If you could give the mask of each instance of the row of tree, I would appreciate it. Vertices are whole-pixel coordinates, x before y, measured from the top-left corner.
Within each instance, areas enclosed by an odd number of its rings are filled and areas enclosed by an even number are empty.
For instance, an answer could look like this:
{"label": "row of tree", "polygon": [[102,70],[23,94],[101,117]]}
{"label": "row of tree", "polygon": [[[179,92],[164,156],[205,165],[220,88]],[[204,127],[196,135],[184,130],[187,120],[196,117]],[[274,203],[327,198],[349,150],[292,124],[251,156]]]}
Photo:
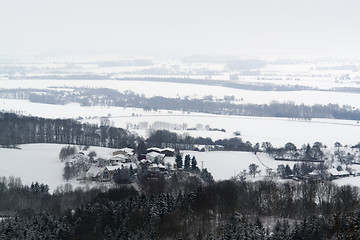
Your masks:
{"label": "row of tree", "polygon": [[255,149],[249,141],[243,142],[241,138],[237,137],[232,138],[228,139],[219,139],[214,141],[208,137],[205,138],[201,137],[193,137],[189,135],[180,135],[176,133],[165,130],[158,130],[150,133],[150,136],[146,139],[146,143],[150,146],[163,147],[171,147],[176,149],[193,150],[201,150],[196,147],[196,145],[202,145],[211,146],[211,150],[246,151],[255,151]]}
{"label": "row of tree", "polygon": [[325,156],[324,149],[328,148],[325,146],[320,142],[315,142],[312,146],[309,144],[305,144],[300,148],[296,148],[298,147],[294,144],[290,142],[286,143],[283,147],[278,147],[278,148],[271,146],[273,145],[269,142],[263,142],[261,146],[262,150],[275,157],[276,158],[282,158],[290,160],[306,160],[310,161],[313,160],[317,160],[322,161]]}
{"label": "row of tree", "polygon": [[123,129],[105,126],[98,127],[97,125],[87,124],[82,124],[74,120],[68,119],[47,119],[36,117],[22,116],[11,113],[0,112],[0,146],[11,147],[21,144],[32,143],[49,143],[70,144],[92,146],[98,146],[114,148],[131,147],[135,148],[138,137]]}
{"label": "row of tree", "polygon": [[[20,185],[10,187],[3,183],[1,193],[2,200],[8,203],[11,196],[14,204],[7,206],[9,210],[16,209],[17,213],[10,218],[0,221],[0,237],[6,239],[181,239],[318,239],[358,239],[360,235],[359,193],[357,188],[346,186],[339,187],[328,182],[291,182],[279,183],[271,181],[245,182],[228,180],[209,184],[189,187],[182,185],[182,191],[175,191],[165,188],[160,193],[142,194],[129,187],[121,187],[104,191],[95,190],[87,191],[69,189],[65,192],[58,192],[51,195],[29,190]],[[168,179],[170,185],[173,180]]]}
{"label": "row of tree", "polygon": [[[50,143],[69,144],[91,146],[98,146],[114,148],[130,147],[135,149],[139,146],[141,149],[141,153],[144,153],[146,147],[142,138],[124,129],[106,126],[99,126],[92,124],[83,124],[71,119],[47,119],[36,117],[23,116],[10,113],[0,112],[0,146],[7,147],[13,147],[19,144],[34,143]],[[194,144],[205,145],[213,145],[215,149],[217,144],[225,147],[225,150],[239,150],[244,151],[253,149],[250,142],[245,143],[239,138],[234,138],[214,141],[210,138],[184,136],[165,130],[159,130],[151,133],[146,142],[148,146],[171,147],[182,149],[194,149]],[[70,154],[71,149],[64,149],[60,157],[62,158]]]}

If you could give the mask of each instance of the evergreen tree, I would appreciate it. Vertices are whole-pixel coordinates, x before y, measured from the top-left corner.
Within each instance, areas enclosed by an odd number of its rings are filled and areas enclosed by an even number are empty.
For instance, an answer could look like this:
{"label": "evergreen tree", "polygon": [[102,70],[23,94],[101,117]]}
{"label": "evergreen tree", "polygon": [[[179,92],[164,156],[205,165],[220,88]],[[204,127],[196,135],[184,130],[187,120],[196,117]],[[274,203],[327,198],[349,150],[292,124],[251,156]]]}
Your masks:
{"label": "evergreen tree", "polygon": [[293,175],[297,177],[301,177],[301,166],[300,168],[299,164],[295,163],[297,164],[294,164],[292,174],[293,172]]}
{"label": "evergreen tree", "polygon": [[191,160],[191,168],[193,171],[198,170],[197,163],[197,161],[194,155]]}
{"label": "evergreen tree", "polygon": [[200,173],[200,178],[201,176],[202,180],[208,183],[210,183],[214,182],[214,180],[212,174],[210,172],[209,173],[205,167]]}
{"label": "evergreen tree", "polygon": [[178,152],[176,155],[175,162],[176,162],[176,166],[179,170],[180,169],[183,167],[183,162],[182,155]]}
{"label": "evergreen tree", "polygon": [[145,142],[142,140],[141,139],[138,143],[137,147],[137,151],[135,152],[137,152],[138,160],[142,159],[141,158],[141,155],[144,154],[148,153],[147,152],[147,148]]}
{"label": "evergreen tree", "polygon": [[281,165],[278,165],[277,170],[277,175],[281,177],[282,178],[286,177],[285,176],[285,166],[283,164],[279,164]]}
{"label": "evergreen tree", "polygon": [[190,163],[191,159],[189,154],[187,154],[186,156],[185,154],[184,164],[184,168],[185,170],[189,170],[190,168]]}
{"label": "evergreen tree", "polygon": [[114,171],[113,178],[115,182],[115,183],[120,184],[128,184],[132,182],[132,175],[130,169],[126,168],[119,168]]}
{"label": "evergreen tree", "polygon": [[291,175],[292,175],[292,171],[289,165],[287,164],[285,167],[285,176],[287,176],[287,177]]}

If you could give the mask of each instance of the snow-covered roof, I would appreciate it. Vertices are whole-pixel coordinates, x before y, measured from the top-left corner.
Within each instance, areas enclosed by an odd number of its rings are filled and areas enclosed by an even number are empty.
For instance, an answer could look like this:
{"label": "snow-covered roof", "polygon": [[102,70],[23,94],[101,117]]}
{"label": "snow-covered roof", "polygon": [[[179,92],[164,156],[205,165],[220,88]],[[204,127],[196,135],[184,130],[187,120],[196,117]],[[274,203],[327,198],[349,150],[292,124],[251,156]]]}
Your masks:
{"label": "snow-covered roof", "polygon": [[165,149],[154,147],[149,148],[147,149],[148,153],[150,151],[160,152],[159,153],[166,151],[175,152],[175,149],[171,148],[165,148]]}
{"label": "snow-covered roof", "polygon": [[150,147],[152,148],[148,148],[147,151],[151,151],[162,152],[163,150],[163,149],[155,147]]}
{"label": "snow-covered roof", "polygon": [[333,168],[326,170],[329,171],[327,172],[334,176],[343,176],[351,174],[349,172],[345,170],[340,171],[336,170],[338,169]]}
{"label": "snow-covered roof", "polygon": [[338,171],[338,175],[340,176],[349,175],[350,173],[348,171],[344,170],[342,171]]}
{"label": "snow-covered roof", "polygon": [[143,164],[147,163],[151,163],[151,161],[146,159],[143,159],[139,162]]}
{"label": "snow-covered roof", "polygon": [[308,174],[311,176],[316,176],[320,175],[320,171],[316,170],[313,171]]}
{"label": "snow-covered roof", "polygon": [[120,154],[118,155],[117,155],[113,157],[110,158],[110,161],[113,160],[117,161],[115,160],[121,160],[119,161],[124,160],[128,159],[124,156],[125,155]]}
{"label": "snow-covered roof", "polygon": [[112,154],[113,156],[122,155],[127,155],[131,156],[134,155],[134,149],[128,148],[124,148],[120,149],[116,151],[115,150]]}
{"label": "snow-covered roof", "polygon": [[130,155],[133,155],[134,153],[134,149],[130,148],[126,148],[128,147],[120,149],[120,151],[123,151]]}
{"label": "snow-covered roof", "polygon": [[99,175],[105,168],[103,167],[99,167],[93,166],[86,172],[86,176],[89,177],[95,177]]}
{"label": "snow-covered roof", "polygon": [[114,171],[119,168],[120,168],[120,169],[124,167],[125,168],[130,168],[131,165],[133,169],[137,169],[137,165],[132,163],[121,163],[121,165],[113,166],[106,166],[106,168],[110,171]]}
{"label": "snow-covered roof", "polygon": [[119,168],[121,167],[119,166],[107,166],[105,167],[109,170],[107,171],[114,171]]}
{"label": "snow-covered roof", "polygon": [[338,176],[338,172],[337,169],[333,168],[329,169],[328,168],[327,172],[332,175],[334,176]]}

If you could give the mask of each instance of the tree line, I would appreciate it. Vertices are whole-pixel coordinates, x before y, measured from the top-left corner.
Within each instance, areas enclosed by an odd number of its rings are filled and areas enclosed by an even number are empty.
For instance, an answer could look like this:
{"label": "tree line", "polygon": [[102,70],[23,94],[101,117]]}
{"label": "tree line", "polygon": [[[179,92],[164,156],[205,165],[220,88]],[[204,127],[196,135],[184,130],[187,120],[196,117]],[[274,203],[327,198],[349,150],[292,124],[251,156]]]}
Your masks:
{"label": "tree line", "polygon": [[71,119],[49,119],[17,115],[12,113],[0,112],[0,146],[7,147],[14,147],[19,144],[36,143],[49,143],[70,144],[92,146],[97,146],[114,148],[131,147],[135,148],[136,144],[137,136],[121,128],[99,126],[92,124],[83,124]]}
{"label": "tree line", "polygon": [[189,135],[182,135],[166,130],[158,130],[150,133],[150,136],[146,140],[147,145],[150,147],[171,147],[176,149],[191,150],[205,151],[205,149],[201,147],[200,148],[196,145],[205,145],[211,147],[211,150],[216,150],[239,151],[255,151],[255,149],[249,141],[244,142],[241,138],[235,137],[227,139],[219,139],[215,141],[208,137],[193,137]]}
{"label": "tree line", "polygon": [[[154,146],[159,147],[172,147],[178,149],[202,150],[196,149],[195,145],[212,145],[212,150],[228,150],[251,151],[254,149],[250,142],[244,142],[239,138],[221,139],[214,141],[210,138],[184,136],[165,130],[158,130],[150,133],[150,136],[145,140],[141,137],[121,128],[105,126],[98,126],[94,124],[83,124],[71,119],[48,119],[36,117],[23,116],[12,113],[0,112],[0,146],[5,147],[15,147],[20,144],[35,143],[48,143],[69,144],[91,146],[97,146],[115,148],[129,147],[137,150],[138,154],[146,153],[146,148]],[[65,151],[62,155],[67,155]]]}
{"label": "tree line", "polygon": [[357,188],[349,186],[338,186],[328,182],[283,182],[263,181],[251,182],[230,180],[203,184],[191,184],[187,181],[176,187],[171,183],[179,176],[173,175],[167,182],[171,188],[165,188],[157,192],[138,192],[128,185],[104,191],[97,189],[89,190],[69,188],[65,191],[59,191],[51,194],[33,191],[21,185],[9,187],[6,183],[1,185],[1,197],[7,203],[12,196],[13,205],[9,205],[7,209],[14,212],[11,218],[0,221],[0,237],[6,239],[155,239],[265,239],[269,240],[282,239],[358,239],[360,235],[360,221],[359,192]]}

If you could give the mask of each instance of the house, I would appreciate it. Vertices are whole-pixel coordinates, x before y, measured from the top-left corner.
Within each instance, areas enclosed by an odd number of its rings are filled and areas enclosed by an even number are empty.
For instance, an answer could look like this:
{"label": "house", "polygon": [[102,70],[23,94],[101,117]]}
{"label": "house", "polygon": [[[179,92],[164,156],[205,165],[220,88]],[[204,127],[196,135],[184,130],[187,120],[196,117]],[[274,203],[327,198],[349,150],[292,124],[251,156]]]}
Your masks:
{"label": "house", "polygon": [[110,165],[110,161],[109,159],[99,158],[95,160],[94,163],[98,165],[100,167],[104,167],[108,165]]}
{"label": "house", "polygon": [[338,171],[338,174],[340,178],[345,177],[349,177],[350,175],[350,173],[348,171],[344,170],[342,171]]}
{"label": "house", "polygon": [[165,148],[165,149],[154,147],[152,147],[147,149],[147,153],[155,152],[158,153],[166,155],[164,156],[169,156],[171,157],[175,155],[175,149],[171,148]]}
{"label": "house", "polygon": [[111,165],[114,166],[120,165],[122,163],[127,163],[129,159],[125,156],[121,154],[117,155],[113,157],[109,158],[111,159],[109,160]]}
{"label": "house", "polygon": [[152,162],[156,162],[156,159],[158,162],[162,162],[164,160],[165,156],[165,154],[163,154],[155,152],[151,152],[146,154],[146,159]]}
{"label": "house", "polygon": [[102,167],[92,166],[86,173],[85,178],[92,181],[96,181],[103,182],[110,181],[112,178],[112,176],[109,171],[106,167]]}
{"label": "house", "polygon": [[161,152],[163,149],[155,147],[152,147],[147,149],[147,153],[156,152],[157,153],[161,153]]}
{"label": "house", "polygon": [[85,179],[93,181],[103,182],[107,182],[112,180],[114,175],[114,171],[117,169],[122,168],[129,168],[130,170],[130,165],[135,173],[136,171],[137,173],[137,165],[132,163],[123,163],[123,164],[116,166],[111,166],[101,167],[93,166],[87,171],[85,175]]}
{"label": "house", "polygon": [[130,169],[130,167],[132,168],[134,172],[137,172],[137,165],[133,163],[122,163],[122,164],[115,166],[108,166],[106,167],[110,173],[113,173],[116,169],[121,168],[126,168]]}
{"label": "house", "polygon": [[129,155],[134,155],[134,149],[130,148],[126,148],[128,147],[120,149],[120,151],[124,151],[125,152]]}
{"label": "house", "polygon": [[118,150],[114,152],[113,153],[113,157],[117,156],[121,156],[125,158],[127,160],[124,162],[130,162],[134,160],[135,160],[135,154],[134,149],[128,148],[123,148]]}
{"label": "house", "polygon": [[171,148],[166,148],[160,153],[165,154],[166,157],[173,157],[175,154],[175,149]]}
{"label": "house", "polygon": [[350,173],[349,172],[345,170],[341,171],[336,170],[338,169],[332,168],[330,169],[327,170],[327,171],[330,176],[329,175],[330,180],[332,180],[345,177],[349,177],[350,175]]}

